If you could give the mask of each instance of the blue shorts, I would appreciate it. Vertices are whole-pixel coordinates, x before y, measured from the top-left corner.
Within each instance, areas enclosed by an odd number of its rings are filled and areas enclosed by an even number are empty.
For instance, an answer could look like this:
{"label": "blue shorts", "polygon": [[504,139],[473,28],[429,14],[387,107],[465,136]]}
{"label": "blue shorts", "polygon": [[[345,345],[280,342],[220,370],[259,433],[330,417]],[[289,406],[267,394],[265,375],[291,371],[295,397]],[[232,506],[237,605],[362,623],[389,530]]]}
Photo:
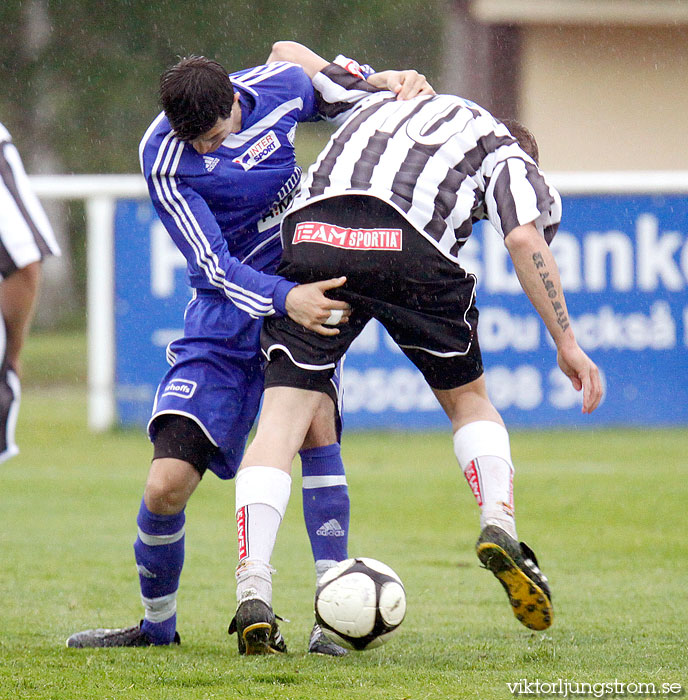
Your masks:
{"label": "blue shorts", "polygon": [[[258,412],[264,384],[264,362],[260,347],[260,333],[263,319],[253,319],[222,294],[207,290],[197,290],[195,297],[186,307],[183,338],[173,341],[167,348],[168,361],[172,365],[159,384],[148,429],[150,440],[155,441],[156,428],[155,419],[162,414],[174,414],[188,417],[197,423],[211,442],[219,449],[207,467],[222,479],[233,478],[239,466],[248,436]],[[339,409],[339,371],[333,379],[331,396]]]}

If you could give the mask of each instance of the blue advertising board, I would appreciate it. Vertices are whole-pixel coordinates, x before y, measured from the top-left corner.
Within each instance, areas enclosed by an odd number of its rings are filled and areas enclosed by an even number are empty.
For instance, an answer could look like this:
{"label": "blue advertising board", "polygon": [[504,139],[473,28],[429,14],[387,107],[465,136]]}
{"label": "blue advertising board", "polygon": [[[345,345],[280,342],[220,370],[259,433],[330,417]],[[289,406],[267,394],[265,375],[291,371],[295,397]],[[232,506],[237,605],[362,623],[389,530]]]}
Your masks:
{"label": "blue advertising board", "polygon": [[183,313],[192,293],[186,282],[186,261],[174,244],[156,214],[150,202],[146,200],[120,200],[116,205],[114,230],[115,268],[115,395],[118,420],[123,425],[147,424],[158,383],[168,368],[165,349],[168,343],[182,335]]}
{"label": "blue advertising board", "polygon": [[[581,398],[557,367],[554,349],[546,329],[520,288],[501,237],[488,225],[479,225],[462,252],[464,266],[478,277],[479,336],[491,399],[509,426],[542,427],[589,425],[667,425],[688,423],[688,198],[684,195],[572,195],[564,197],[564,222],[552,245],[560,269],[573,326],[580,344],[599,365],[607,388],[604,402],[592,416],[581,415]],[[146,422],[157,384],[165,369],[165,345],[181,333],[182,314],[190,293],[185,283],[184,262],[148,203],[130,200],[118,202],[115,225],[116,289],[116,394],[119,419],[124,423]],[[421,376],[376,322],[371,322],[351,348],[345,362],[345,422],[348,429],[381,428],[422,429],[447,427],[447,420]]]}

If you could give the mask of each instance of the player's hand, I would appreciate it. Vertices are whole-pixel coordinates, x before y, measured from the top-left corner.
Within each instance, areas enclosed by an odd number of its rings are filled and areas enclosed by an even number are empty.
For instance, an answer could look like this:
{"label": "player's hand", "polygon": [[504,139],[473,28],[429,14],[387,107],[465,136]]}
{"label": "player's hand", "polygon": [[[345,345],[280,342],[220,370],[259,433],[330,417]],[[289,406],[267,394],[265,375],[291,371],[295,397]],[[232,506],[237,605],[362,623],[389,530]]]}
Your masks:
{"label": "player's hand", "polygon": [[413,69],[399,71],[393,70],[379,72],[368,77],[368,82],[376,87],[389,90],[397,95],[397,100],[407,100],[420,95],[436,95],[435,91],[424,76]]}
{"label": "player's hand", "polygon": [[575,390],[579,391],[583,390],[583,413],[590,413],[598,407],[603,395],[603,389],[598,367],[594,363],[580,347],[575,343],[558,348],[557,355],[558,365],[562,371],[570,380]]}
{"label": "player's hand", "polygon": [[346,277],[337,278],[313,283],[298,285],[287,294],[285,305],[289,317],[294,321],[305,327],[322,335],[337,335],[339,331],[334,325],[347,323],[352,310],[348,303],[331,299],[324,295],[326,291],[342,286],[346,281]]}

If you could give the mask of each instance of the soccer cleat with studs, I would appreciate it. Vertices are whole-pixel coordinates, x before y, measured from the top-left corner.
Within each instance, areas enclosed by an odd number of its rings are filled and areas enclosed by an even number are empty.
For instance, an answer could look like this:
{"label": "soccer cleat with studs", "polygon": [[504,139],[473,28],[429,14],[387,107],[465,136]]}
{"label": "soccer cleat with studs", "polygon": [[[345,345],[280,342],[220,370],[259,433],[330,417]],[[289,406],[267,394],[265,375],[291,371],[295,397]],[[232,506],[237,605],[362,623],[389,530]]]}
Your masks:
{"label": "soccer cleat with studs", "polygon": [[547,579],[540,570],[534,553],[526,544],[520,543],[499,527],[494,525],[487,525],[482,531],[476,545],[476,552],[484,567],[492,572],[505,589],[515,616],[523,625],[531,629],[540,631],[549,628],[553,621],[553,610],[549,585]]}
{"label": "soccer cleat with studs", "polygon": [[[66,641],[66,646],[72,648],[95,648],[118,647],[139,647],[154,646],[155,644],[142,629],[142,621],[138,625],[126,628],[111,629],[101,628],[87,630],[73,634]],[[176,631],[174,638],[169,644],[181,644],[179,635]]]}
{"label": "soccer cleat with studs", "polygon": [[240,655],[259,655],[283,653],[287,653],[287,647],[277,624],[275,615],[270,606],[259,598],[250,598],[244,600],[240,603],[228,629],[229,635],[237,633],[238,649]]}
{"label": "soccer cleat with studs", "polygon": [[324,655],[337,657],[344,656],[348,654],[347,650],[338,645],[327,637],[317,622],[313,626],[309,641],[308,652],[312,654]]}

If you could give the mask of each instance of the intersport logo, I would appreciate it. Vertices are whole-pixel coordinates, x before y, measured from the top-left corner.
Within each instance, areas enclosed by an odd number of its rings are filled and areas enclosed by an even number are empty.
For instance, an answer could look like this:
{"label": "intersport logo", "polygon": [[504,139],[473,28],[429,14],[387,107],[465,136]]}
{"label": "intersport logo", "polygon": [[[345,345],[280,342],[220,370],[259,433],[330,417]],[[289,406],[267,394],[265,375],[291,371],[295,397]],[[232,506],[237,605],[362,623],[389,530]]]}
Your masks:
{"label": "intersport logo", "polygon": [[367,250],[379,250],[402,251],[402,229],[353,229],[340,227],[335,225],[321,222],[303,222],[296,225],[292,243],[297,244],[307,242],[321,244],[344,249]]}
{"label": "intersport logo", "polygon": [[281,147],[280,141],[272,129],[263,137],[250,146],[242,155],[234,159],[233,162],[238,163],[242,166],[245,171],[249,170],[272,154]]}

